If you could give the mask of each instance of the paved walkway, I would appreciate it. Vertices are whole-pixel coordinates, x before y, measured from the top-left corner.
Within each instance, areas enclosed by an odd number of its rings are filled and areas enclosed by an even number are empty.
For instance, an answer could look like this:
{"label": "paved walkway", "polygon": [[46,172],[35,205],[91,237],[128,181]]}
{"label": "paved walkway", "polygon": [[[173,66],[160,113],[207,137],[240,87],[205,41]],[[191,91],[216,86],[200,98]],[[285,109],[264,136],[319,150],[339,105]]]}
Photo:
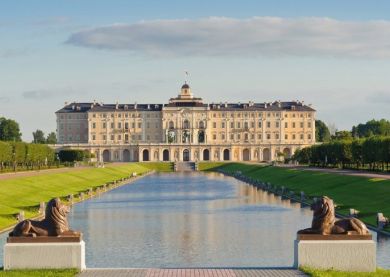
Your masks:
{"label": "paved walkway", "polygon": [[127,276],[136,277],[180,277],[184,276],[193,277],[234,277],[279,277],[302,276],[308,276],[301,271],[291,268],[243,268],[231,269],[215,268],[193,269],[195,268],[187,269],[161,269],[155,268],[157,269],[88,269],[77,275],[80,277],[123,277]]}
{"label": "paved walkway", "polygon": [[306,171],[314,171],[323,172],[342,175],[355,176],[368,178],[375,179],[373,178],[384,179],[390,179],[390,175],[389,173],[381,172],[372,172],[360,170],[344,169],[323,168],[311,167],[304,166],[282,165],[278,165],[278,167],[290,169],[294,169]]}
{"label": "paved walkway", "polygon": [[[40,170],[20,171],[18,172],[0,173],[0,181],[3,180],[12,179],[22,177],[38,176],[39,175],[51,174],[69,172],[95,168],[96,167],[88,166],[82,166],[78,167],[65,167],[48,169]],[[125,165],[125,163],[110,163],[110,164],[106,166],[109,167]]]}

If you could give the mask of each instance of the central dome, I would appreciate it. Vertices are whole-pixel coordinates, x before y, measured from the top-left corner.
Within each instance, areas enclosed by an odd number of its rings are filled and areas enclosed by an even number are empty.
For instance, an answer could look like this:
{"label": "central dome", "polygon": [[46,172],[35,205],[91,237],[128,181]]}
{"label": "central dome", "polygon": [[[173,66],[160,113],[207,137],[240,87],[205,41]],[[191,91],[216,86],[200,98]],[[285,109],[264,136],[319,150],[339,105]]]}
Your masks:
{"label": "central dome", "polygon": [[191,87],[186,83],[182,85],[184,86],[180,87],[183,89],[188,89]]}

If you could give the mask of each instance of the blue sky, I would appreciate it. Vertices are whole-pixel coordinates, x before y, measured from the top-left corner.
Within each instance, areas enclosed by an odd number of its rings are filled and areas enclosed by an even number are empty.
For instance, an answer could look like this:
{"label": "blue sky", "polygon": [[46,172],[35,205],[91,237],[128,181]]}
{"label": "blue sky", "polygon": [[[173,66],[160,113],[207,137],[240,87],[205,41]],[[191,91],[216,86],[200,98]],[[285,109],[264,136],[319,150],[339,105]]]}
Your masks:
{"label": "blue sky", "polygon": [[313,104],[318,111],[318,118],[335,125],[339,129],[350,129],[352,125],[374,118],[390,118],[390,18],[390,1],[384,1],[225,1],[90,1],[86,0],[48,1],[5,1],[0,1],[0,116],[13,118],[20,122],[24,140],[31,140],[31,132],[39,128],[46,132],[55,131],[55,111],[61,108],[65,101],[91,101],[139,103],[143,102],[164,103],[178,92],[186,70],[190,72],[190,82],[194,93],[209,102],[232,101],[264,101],[297,99]]}

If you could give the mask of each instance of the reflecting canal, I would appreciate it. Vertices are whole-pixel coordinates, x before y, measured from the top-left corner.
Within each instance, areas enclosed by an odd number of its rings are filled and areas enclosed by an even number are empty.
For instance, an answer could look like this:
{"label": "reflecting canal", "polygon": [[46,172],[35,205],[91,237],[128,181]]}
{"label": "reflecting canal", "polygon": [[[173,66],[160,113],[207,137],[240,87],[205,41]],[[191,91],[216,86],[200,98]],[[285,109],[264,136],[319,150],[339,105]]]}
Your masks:
{"label": "reflecting canal", "polygon": [[[71,228],[83,231],[86,247],[86,257],[87,267],[250,267],[293,266],[293,247],[296,231],[311,225],[312,212],[308,209],[301,209],[300,205],[254,188],[233,178],[214,173],[205,174],[199,173],[166,173],[150,175],[131,184],[113,190],[98,197],[75,205],[69,217]],[[378,266],[390,268],[390,240],[384,236],[378,242]],[[3,245],[5,238],[4,233],[0,238]]]}

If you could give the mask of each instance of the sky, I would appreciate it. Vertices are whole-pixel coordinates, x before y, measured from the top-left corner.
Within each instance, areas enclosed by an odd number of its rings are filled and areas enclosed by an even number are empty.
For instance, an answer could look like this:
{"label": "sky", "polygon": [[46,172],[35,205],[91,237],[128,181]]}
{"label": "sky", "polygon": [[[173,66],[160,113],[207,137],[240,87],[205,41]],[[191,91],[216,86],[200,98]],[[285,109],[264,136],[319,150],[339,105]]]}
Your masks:
{"label": "sky", "polygon": [[330,0],[326,1],[286,0],[263,1],[259,0],[199,0],[163,1],[151,0],[117,1],[81,0],[36,1],[2,0],[0,4],[0,116],[14,119],[19,122],[24,140],[31,141],[33,130],[40,129],[47,133],[56,130],[55,112],[63,107],[65,102],[89,102],[96,101],[106,103],[167,103],[169,98],[177,95],[185,79],[185,71],[189,72],[188,80],[194,94],[208,102],[259,102],[301,100],[317,109],[317,118],[342,130],[371,119],[390,118],[390,1]]}

